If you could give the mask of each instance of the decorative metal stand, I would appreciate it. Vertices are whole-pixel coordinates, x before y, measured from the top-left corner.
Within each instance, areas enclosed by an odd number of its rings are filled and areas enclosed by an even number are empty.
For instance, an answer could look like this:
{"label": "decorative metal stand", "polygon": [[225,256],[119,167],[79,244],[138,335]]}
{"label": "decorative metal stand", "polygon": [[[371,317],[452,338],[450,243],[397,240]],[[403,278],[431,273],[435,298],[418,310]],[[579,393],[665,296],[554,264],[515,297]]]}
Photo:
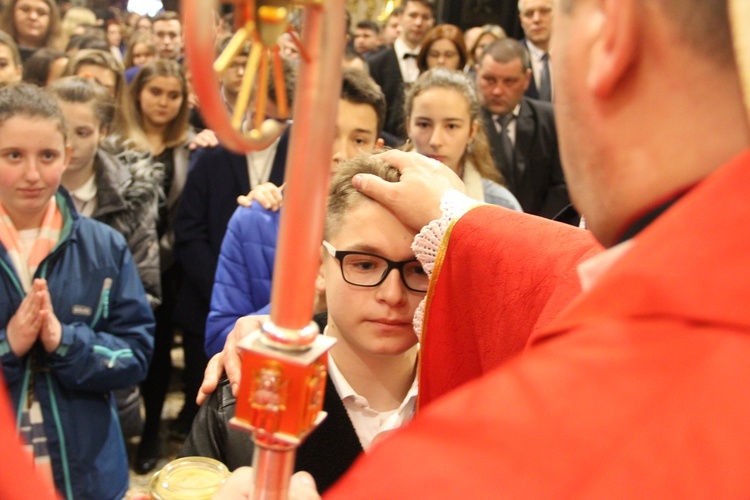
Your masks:
{"label": "decorative metal stand", "polygon": [[[240,29],[223,54],[214,62],[213,22],[215,2],[211,0],[186,0],[182,3],[188,58],[204,117],[225,146],[238,152],[263,149],[282,133],[272,120],[264,120],[267,84],[272,72],[277,89],[283,88],[279,50],[274,40],[288,28],[288,20],[294,8],[304,7],[302,40],[297,44],[302,55],[297,80],[292,129],[286,171],[284,202],[274,274],[271,320],[241,342],[243,373],[233,425],[251,431],[256,445],[254,458],[256,499],[286,498],[297,448],[301,442],[326,416],[322,411],[327,367],[327,352],[334,340],[320,335],[311,321],[328,186],[336,112],[341,86],[341,64],[344,47],[344,0],[293,1],[289,0],[235,0],[235,13]],[[220,96],[217,75],[207,67],[223,72],[246,39],[253,43],[242,88],[238,105],[243,108],[230,119]],[[246,132],[239,126],[254,85],[256,90],[255,113],[251,129]]]}

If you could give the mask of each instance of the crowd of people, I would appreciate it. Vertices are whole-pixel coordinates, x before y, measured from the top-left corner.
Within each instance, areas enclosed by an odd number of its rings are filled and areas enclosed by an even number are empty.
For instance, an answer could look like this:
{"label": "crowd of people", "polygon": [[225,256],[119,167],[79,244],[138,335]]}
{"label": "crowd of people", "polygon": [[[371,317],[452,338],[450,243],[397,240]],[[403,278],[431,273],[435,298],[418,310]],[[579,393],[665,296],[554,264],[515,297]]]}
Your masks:
{"label": "crowd of people", "polygon": [[[326,492],[336,497],[570,496],[671,494],[745,496],[750,486],[742,476],[750,409],[741,400],[747,385],[747,320],[743,221],[750,216],[739,189],[747,176],[750,139],[725,3],[700,0],[620,0],[517,0],[523,40],[510,39],[497,24],[466,28],[438,22],[432,0],[405,0],[383,21],[347,18],[343,76],[331,156],[331,182],[316,287],[315,319],[323,335],[333,337],[324,407],[329,417],[299,449],[295,469],[310,472],[292,491],[302,499]],[[122,498],[128,489],[128,468],[143,475],[158,467],[166,438],[184,443],[180,454],[217,458],[237,472],[221,495],[240,498],[252,483],[244,480],[254,452],[250,436],[230,427],[241,370],[236,345],[268,316],[289,137],[296,125],[281,111],[293,105],[302,26],[297,17],[279,40],[282,79],[270,81],[266,116],[284,124],[284,132],[263,150],[237,155],[206,128],[185,62],[183,27],[178,12],[164,11],[152,17],[47,0],[5,0],[0,18],[0,277],[0,366],[14,416],[0,415],[34,458],[39,499],[55,490],[66,498]],[[185,404],[166,437],[160,431],[175,339],[182,341]],[[238,45],[219,81],[226,114],[234,114],[251,53],[250,41]],[[215,13],[216,56],[226,48],[235,28],[232,12]],[[124,441],[137,437],[136,456],[127,457]],[[12,498],[13,485],[0,484],[0,497]],[[256,106],[249,106],[243,122],[250,126]]]}

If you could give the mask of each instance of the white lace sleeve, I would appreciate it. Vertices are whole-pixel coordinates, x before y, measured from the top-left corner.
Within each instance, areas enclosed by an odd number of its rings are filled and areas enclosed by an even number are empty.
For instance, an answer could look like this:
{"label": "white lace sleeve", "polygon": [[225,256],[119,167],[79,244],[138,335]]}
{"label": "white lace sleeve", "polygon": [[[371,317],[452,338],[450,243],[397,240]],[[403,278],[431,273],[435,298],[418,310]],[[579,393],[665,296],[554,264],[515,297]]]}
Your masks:
{"label": "white lace sleeve", "polygon": [[[440,218],[430,222],[416,235],[412,244],[412,248],[417,258],[421,263],[426,273],[431,277],[439,249],[443,238],[452,221],[461,216],[480,203],[457,190],[450,190],[443,195],[440,206],[442,214]],[[425,305],[425,299],[423,299],[415,312],[413,323],[417,337],[421,336]]]}

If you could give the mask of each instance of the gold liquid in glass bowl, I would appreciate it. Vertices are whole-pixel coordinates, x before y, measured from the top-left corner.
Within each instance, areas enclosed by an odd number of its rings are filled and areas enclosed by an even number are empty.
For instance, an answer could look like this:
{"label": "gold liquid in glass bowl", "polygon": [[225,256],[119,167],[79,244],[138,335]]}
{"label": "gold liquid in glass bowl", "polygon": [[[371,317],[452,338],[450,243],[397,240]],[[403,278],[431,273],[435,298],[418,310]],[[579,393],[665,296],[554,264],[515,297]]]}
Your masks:
{"label": "gold liquid in glass bowl", "polygon": [[185,457],[171,461],[152,477],[150,485],[150,494],[154,500],[209,500],[218,490],[230,473],[225,465],[214,459],[203,457]]}

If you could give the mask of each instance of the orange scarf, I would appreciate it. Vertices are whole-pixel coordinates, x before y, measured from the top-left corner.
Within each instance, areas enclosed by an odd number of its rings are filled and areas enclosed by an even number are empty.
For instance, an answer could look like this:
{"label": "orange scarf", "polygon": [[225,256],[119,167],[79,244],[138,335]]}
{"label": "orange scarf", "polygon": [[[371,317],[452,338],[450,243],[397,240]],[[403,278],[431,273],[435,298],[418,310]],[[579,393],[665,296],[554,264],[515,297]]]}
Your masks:
{"label": "orange scarf", "polygon": [[53,195],[48,205],[37,237],[26,261],[22,254],[19,234],[5,208],[0,203],[0,242],[5,248],[13,264],[24,291],[28,292],[31,288],[33,277],[40,263],[47,257],[58,242],[63,225],[63,216]]}

